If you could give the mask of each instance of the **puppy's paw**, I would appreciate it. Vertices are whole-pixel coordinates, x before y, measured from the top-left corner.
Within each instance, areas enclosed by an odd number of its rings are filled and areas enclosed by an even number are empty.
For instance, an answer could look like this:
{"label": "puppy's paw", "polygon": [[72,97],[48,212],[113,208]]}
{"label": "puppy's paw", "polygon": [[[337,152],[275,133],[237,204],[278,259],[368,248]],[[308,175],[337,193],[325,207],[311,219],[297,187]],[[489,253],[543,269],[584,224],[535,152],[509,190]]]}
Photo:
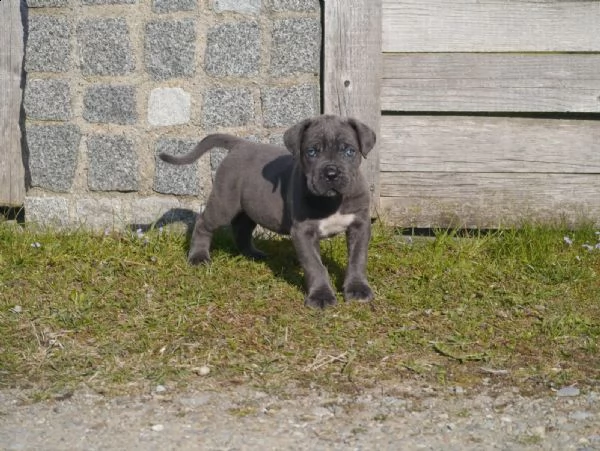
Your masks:
{"label": "puppy's paw", "polygon": [[344,286],[344,297],[346,301],[370,302],[374,297],[373,292],[369,286],[365,281],[355,280],[356,281],[347,282]]}
{"label": "puppy's paw", "polygon": [[267,258],[267,254],[255,248],[252,249],[243,251],[242,254],[247,257],[253,260],[260,261],[264,260]]}
{"label": "puppy's paw", "polygon": [[305,298],[305,305],[309,307],[322,309],[330,306],[334,306],[337,302],[335,295],[330,287],[326,286],[322,286],[315,289],[310,290],[309,294]]}
{"label": "puppy's paw", "polygon": [[188,264],[196,266],[202,264],[209,264],[210,262],[210,256],[207,252],[201,251],[200,251],[192,253],[191,251],[188,257]]}

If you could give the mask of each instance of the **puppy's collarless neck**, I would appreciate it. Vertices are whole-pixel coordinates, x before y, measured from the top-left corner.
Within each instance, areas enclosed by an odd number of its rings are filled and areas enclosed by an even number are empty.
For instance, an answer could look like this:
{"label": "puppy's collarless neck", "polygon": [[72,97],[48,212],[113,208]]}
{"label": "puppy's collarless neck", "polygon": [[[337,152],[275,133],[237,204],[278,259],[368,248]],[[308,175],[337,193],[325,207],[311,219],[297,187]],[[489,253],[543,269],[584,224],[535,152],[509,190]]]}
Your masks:
{"label": "puppy's collarless neck", "polygon": [[317,218],[322,218],[330,216],[338,211],[342,203],[342,196],[338,194],[334,196],[317,196],[307,192],[304,197],[305,203],[310,217]]}

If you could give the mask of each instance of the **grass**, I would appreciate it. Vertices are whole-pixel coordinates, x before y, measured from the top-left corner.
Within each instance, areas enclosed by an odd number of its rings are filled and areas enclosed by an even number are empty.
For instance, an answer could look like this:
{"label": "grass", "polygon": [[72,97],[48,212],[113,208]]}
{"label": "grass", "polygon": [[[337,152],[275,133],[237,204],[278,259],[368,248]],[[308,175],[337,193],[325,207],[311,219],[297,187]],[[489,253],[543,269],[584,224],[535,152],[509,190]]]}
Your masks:
{"label": "grass", "polygon": [[[183,234],[153,230],[144,234],[34,231],[0,220],[0,387],[32,388],[40,397],[63,393],[83,384],[106,393],[142,390],[160,383],[182,387],[204,381],[221,384],[251,383],[267,389],[293,384],[319,384],[331,390],[347,390],[412,379],[434,384],[469,387],[484,383],[516,384],[532,392],[570,384],[594,387],[600,379],[600,249],[587,250],[582,244],[596,245],[599,237],[591,226],[569,231],[560,227],[528,226],[515,230],[460,235],[451,231],[438,231],[433,238],[414,237],[390,228],[376,227],[370,248],[369,277],[377,296],[373,304],[343,303],[321,312],[303,306],[303,279],[290,242],[283,238],[261,241],[258,245],[272,256],[266,262],[253,262],[236,255],[227,232],[217,237],[211,266],[189,267],[184,259],[188,242]],[[323,257],[339,292],[345,264],[345,242],[338,239],[322,242]],[[211,368],[208,376],[198,375],[202,366]]]}

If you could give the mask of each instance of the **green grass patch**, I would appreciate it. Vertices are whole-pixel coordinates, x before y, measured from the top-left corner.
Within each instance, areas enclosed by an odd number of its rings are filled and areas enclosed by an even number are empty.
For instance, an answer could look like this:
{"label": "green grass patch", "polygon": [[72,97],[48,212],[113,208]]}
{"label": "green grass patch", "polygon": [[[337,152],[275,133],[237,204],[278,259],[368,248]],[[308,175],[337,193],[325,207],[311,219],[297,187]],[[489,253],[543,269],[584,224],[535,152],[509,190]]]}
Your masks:
{"label": "green grass patch", "polygon": [[[157,384],[184,385],[207,379],[217,383],[252,383],[266,388],[294,384],[321,384],[334,391],[414,378],[430,383],[469,386],[485,383],[516,384],[531,390],[566,384],[595,385],[600,378],[600,249],[593,248],[600,238],[590,226],[571,231],[558,227],[526,226],[521,229],[466,235],[441,230],[432,237],[408,236],[400,230],[376,227],[370,248],[368,276],[377,297],[372,304],[344,303],[322,312],[303,307],[303,278],[290,241],[282,237],[258,242],[271,256],[266,262],[254,262],[236,255],[227,232],[217,236],[211,266],[191,267],[186,264],[186,236],[152,229],[147,234],[32,231],[0,220],[0,387],[33,388],[41,393],[60,393],[84,384],[106,392],[129,391]],[[342,288],[346,246],[342,237],[323,242],[322,253],[336,289]],[[198,375],[202,365],[212,369],[208,376]]]}

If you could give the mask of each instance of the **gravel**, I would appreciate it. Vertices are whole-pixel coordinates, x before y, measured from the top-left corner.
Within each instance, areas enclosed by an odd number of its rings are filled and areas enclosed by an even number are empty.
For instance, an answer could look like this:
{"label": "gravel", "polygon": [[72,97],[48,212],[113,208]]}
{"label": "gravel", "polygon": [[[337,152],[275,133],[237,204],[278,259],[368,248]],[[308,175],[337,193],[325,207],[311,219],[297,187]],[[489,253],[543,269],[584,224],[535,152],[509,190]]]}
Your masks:
{"label": "gravel", "polygon": [[107,397],[85,389],[52,400],[33,403],[27,400],[27,393],[15,391],[0,391],[0,450],[118,450],[133,449],[156,450],[395,450],[399,449],[452,450],[600,450],[600,393],[583,389],[576,394],[571,389],[568,396],[559,396],[561,390],[536,397],[522,396],[517,388],[486,388],[475,391],[458,387],[443,390],[412,382],[353,394],[332,394],[316,389],[287,388],[268,393],[244,385],[226,388],[206,387],[182,392],[166,385],[155,386],[146,395]]}

